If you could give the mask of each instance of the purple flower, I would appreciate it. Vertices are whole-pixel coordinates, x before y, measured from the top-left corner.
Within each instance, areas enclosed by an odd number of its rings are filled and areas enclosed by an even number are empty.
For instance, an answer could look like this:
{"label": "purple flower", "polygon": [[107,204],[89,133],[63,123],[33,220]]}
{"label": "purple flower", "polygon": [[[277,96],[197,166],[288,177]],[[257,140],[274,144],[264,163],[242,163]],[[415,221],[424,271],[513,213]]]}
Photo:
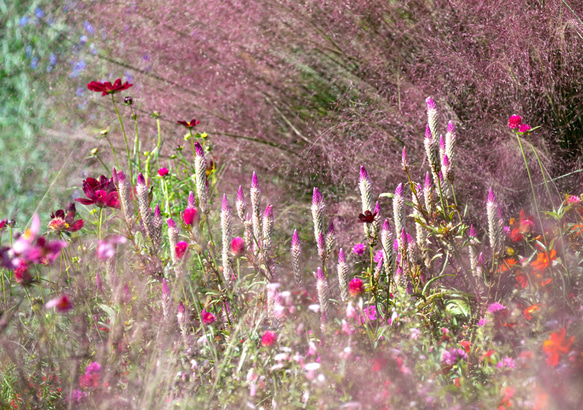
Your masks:
{"label": "purple flower", "polygon": [[211,313],[203,309],[201,313],[203,323],[206,325],[208,325],[214,323],[216,320],[216,316]]}
{"label": "purple flower", "polygon": [[516,365],[512,358],[508,357],[506,357],[501,360],[501,361],[497,363],[497,368],[509,368],[513,369],[516,368]]}
{"label": "purple flower", "polygon": [[442,359],[442,363],[443,363],[448,366],[452,366],[460,360],[465,359],[467,359],[467,355],[463,349],[459,348],[449,348],[443,352]]}
{"label": "purple flower", "polygon": [[103,260],[107,260],[115,255],[115,244],[124,244],[127,240],[124,236],[115,235],[107,238],[98,242],[97,251],[97,255],[99,259]]}
{"label": "purple flower", "polygon": [[356,244],[353,249],[353,252],[358,255],[361,256],[364,254],[366,248],[364,244],[362,243],[358,243],[360,244]]}
{"label": "purple flower", "polygon": [[383,260],[384,256],[383,250],[378,250],[380,251],[377,251],[374,257],[374,262],[377,263],[381,262]]}
{"label": "purple flower", "polygon": [[497,302],[493,302],[495,303],[490,304],[488,308],[489,313],[493,313],[504,310],[507,308],[501,304]]}

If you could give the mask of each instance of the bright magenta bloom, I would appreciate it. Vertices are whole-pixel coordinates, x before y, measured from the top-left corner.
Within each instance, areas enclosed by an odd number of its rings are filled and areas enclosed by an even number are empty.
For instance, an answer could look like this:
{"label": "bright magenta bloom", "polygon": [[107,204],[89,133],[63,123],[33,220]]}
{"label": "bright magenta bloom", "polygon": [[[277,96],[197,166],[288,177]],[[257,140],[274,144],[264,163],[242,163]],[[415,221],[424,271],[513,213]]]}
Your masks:
{"label": "bright magenta bloom", "polygon": [[176,244],[175,249],[176,255],[178,259],[182,259],[186,253],[186,252],[188,249],[188,243],[183,241],[181,241]]}
{"label": "bright magenta bloom", "polygon": [[119,77],[112,85],[110,82],[101,82],[93,81],[87,84],[87,88],[92,91],[98,92],[102,92],[102,97],[109,94],[113,94],[130,88],[134,84],[130,84],[126,81],[123,85]]}
{"label": "bright magenta bloom", "polygon": [[119,209],[121,207],[120,202],[116,188],[112,178],[110,179],[102,175],[99,180],[99,181],[93,178],[88,178],[83,181],[83,190],[88,199],[80,198],[74,200],[85,205],[92,205],[94,204],[99,207],[110,207]]}
{"label": "bright magenta bloom", "polygon": [[201,313],[203,323],[206,325],[208,325],[213,323],[216,321],[216,317],[211,313],[203,309]]}
{"label": "bright magenta bloom", "polygon": [[55,307],[57,311],[61,312],[65,312],[73,308],[73,305],[71,300],[69,296],[65,294],[64,294],[60,296],[47,302],[45,306],[47,309]]}
{"label": "bright magenta bloom", "polygon": [[353,278],[349,283],[349,293],[354,297],[358,296],[364,293],[364,285],[361,279],[357,278]]}
{"label": "bright magenta bloom", "polygon": [[164,177],[169,174],[169,170],[167,168],[163,167],[158,170],[158,175],[162,177]]}
{"label": "bright magenta bloom", "polygon": [[278,337],[276,333],[268,330],[264,334],[261,341],[261,344],[266,347],[269,347],[273,345],[277,342]]}
{"label": "bright magenta bloom", "polygon": [[236,257],[240,257],[244,255],[245,253],[245,243],[242,237],[234,237],[231,243],[231,250],[232,254]]}
{"label": "bright magenta bloom", "polygon": [[530,131],[531,129],[530,125],[526,124],[521,124],[519,127],[518,131],[522,133],[524,133]]}
{"label": "bright magenta bloom", "polygon": [[515,130],[513,129],[518,129],[522,123],[522,118],[518,115],[512,115],[509,119],[508,124],[509,128]]}

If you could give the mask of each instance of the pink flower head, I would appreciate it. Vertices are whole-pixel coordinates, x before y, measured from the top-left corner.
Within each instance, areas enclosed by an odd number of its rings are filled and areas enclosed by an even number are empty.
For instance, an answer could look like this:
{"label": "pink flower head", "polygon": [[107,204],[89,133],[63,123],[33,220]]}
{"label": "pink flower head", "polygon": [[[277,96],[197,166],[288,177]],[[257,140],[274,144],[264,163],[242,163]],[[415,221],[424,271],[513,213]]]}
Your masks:
{"label": "pink flower head", "polygon": [[45,304],[45,308],[49,309],[55,307],[57,311],[61,312],[65,312],[73,308],[73,305],[71,300],[69,296],[65,294],[62,295],[49,301]]}
{"label": "pink flower head", "polygon": [[160,177],[164,177],[168,175],[169,174],[169,170],[167,168],[163,167],[162,167],[158,170],[158,174]]}
{"label": "pink flower head", "polygon": [[275,332],[267,330],[262,337],[261,342],[262,346],[267,347],[269,347],[273,345],[277,342],[278,336]]}
{"label": "pink flower head", "polygon": [[509,118],[508,123],[508,127],[511,129],[518,129],[522,123],[522,118],[518,115],[513,115]]}
{"label": "pink flower head", "polygon": [[243,238],[239,237],[235,237],[231,242],[231,253],[236,257],[240,257],[244,255],[245,253],[245,243]]}
{"label": "pink flower head", "polygon": [[491,313],[495,313],[506,309],[506,307],[501,304],[497,302],[493,302],[495,303],[490,304],[488,308],[488,311]]}
{"label": "pink flower head", "polygon": [[125,243],[127,240],[124,236],[114,235],[98,242],[97,251],[97,257],[102,260],[106,260],[109,259],[115,255],[115,245]]}
{"label": "pink flower head", "polygon": [[24,260],[19,260],[18,264],[14,270],[14,277],[17,283],[24,285],[29,285],[35,280],[32,276],[29,271],[28,265]]}
{"label": "pink flower head", "polygon": [[110,207],[119,209],[121,206],[117,191],[114,183],[113,178],[109,179],[102,175],[99,179],[89,178],[83,181],[83,190],[87,198],[77,198],[74,200],[85,205],[95,205],[99,207]]}
{"label": "pink flower head", "polygon": [[188,243],[184,241],[181,241],[176,244],[175,249],[176,255],[178,259],[182,259],[185,255],[188,249]]}
{"label": "pink flower head", "polygon": [[216,320],[216,316],[211,313],[203,309],[201,313],[203,323],[206,325],[209,325],[215,322]]}
{"label": "pink flower head", "polygon": [[383,261],[384,255],[383,250],[380,250],[375,253],[374,260],[375,263],[379,263],[379,262]]}
{"label": "pink flower head", "polygon": [[580,197],[576,196],[570,196],[567,200],[567,204],[577,204],[581,202],[581,201]]}
{"label": "pink flower head", "polygon": [[519,127],[518,131],[522,133],[525,133],[530,131],[531,129],[530,125],[526,124],[521,124]]}
{"label": "pink flower head", "polygon": [[364,290],[364,285],[361,279],[359,278],[353,278],[349,283],[349,293],[354,297],[358,296],[364,293],[365,289]]}
{"label": "pink flower head", "polygon": [[358,243],[360,244],[356,244],[353,249],[353,252],[358,255],[361,256],[364,254],[366,246],[362,243]]}

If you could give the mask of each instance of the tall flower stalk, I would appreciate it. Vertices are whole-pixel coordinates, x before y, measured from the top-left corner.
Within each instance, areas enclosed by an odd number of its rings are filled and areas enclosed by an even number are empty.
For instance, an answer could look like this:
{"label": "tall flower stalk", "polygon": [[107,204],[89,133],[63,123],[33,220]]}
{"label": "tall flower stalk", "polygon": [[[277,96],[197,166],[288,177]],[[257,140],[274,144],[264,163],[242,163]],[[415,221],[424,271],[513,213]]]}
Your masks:
{"label": "tall flower stalk", "polygon": [[302,252],[301,245],[298,234],[297,230],[294,230],[291,243],[291,260],[292,270],[296,286],[303,289],[303,281],[302,277],[300,261]]}
{"label": "tall flower stalk", "polygon": [[231,286],[233,279],[233,274],[231,250],[232,232],[231,222],[232,218],[230,208],[226,194],[223,197],[221,214],[220,214],[222,234],[222,256],[223,274],[226,286]]}

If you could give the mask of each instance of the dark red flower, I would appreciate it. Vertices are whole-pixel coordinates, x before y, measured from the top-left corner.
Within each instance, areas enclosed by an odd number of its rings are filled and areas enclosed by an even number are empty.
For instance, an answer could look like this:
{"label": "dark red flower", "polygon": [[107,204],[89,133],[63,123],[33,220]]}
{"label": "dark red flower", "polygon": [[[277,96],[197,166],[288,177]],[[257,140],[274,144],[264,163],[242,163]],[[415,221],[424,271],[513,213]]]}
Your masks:
{"label": "dark red flower", "polygon": [[72,201],[67,206],[65,211],[61,210],[57,210],[55,213],[51,213],[51,220],[48,225],[48,228],[58,233],[62,231],[75,232],[82,228],[84,226],[84,222],[81,219],[74,221],[76,212],[75,205]]}
{"label": "dark red flower", "polygon": [[192,120],[188,122],[186,121],[178,121],[176,122],[184,126],[189,129],[190,129],[196,126],[201,122],[195,119],[192,119]]}
{"label": "dark red flower", "polygon": [[362,223],[370,223],[374,222],[374,220],[377,214],[377,212],[372,213],[371,211],[367,210],[363,213],[365,214],[359,214],[359,222]]}
{"label": "dark red flower", "polygon": [[0,221],[0,230],[1,230],[6,227],[7,223],[7,219],[3,219],[1,220]]}
{"label": "dark red flower", "polygon": [[102,92],[102,97],[109,94],[113,94],[130,88],[134,84],[130,84],[126,81],[123,85],[120,78],[119,78],[112,84],[109,82],[101,82],[93,81],[87,84],[87,88],[92,91],[98,92]]}
{"label": "dark red flower", "polygon": [[85,205],[92,205],[94,204],[99,207],[108,207],[119,208],[121,207],[119,198],[113,180],[102,175],[99,180],[99,181],[93,178],[88,178],[83,181],[83,190],[88,199],[80,198],[74,200]]}
{"label": "dark red flower", "polygon": [[24,261],[20,260],[18,267],[16,267],[14,271],[14,275],[16,282],[22,285],[29,285],[35,281],[35,280],[30,273],[28,268],[28,264]]}

